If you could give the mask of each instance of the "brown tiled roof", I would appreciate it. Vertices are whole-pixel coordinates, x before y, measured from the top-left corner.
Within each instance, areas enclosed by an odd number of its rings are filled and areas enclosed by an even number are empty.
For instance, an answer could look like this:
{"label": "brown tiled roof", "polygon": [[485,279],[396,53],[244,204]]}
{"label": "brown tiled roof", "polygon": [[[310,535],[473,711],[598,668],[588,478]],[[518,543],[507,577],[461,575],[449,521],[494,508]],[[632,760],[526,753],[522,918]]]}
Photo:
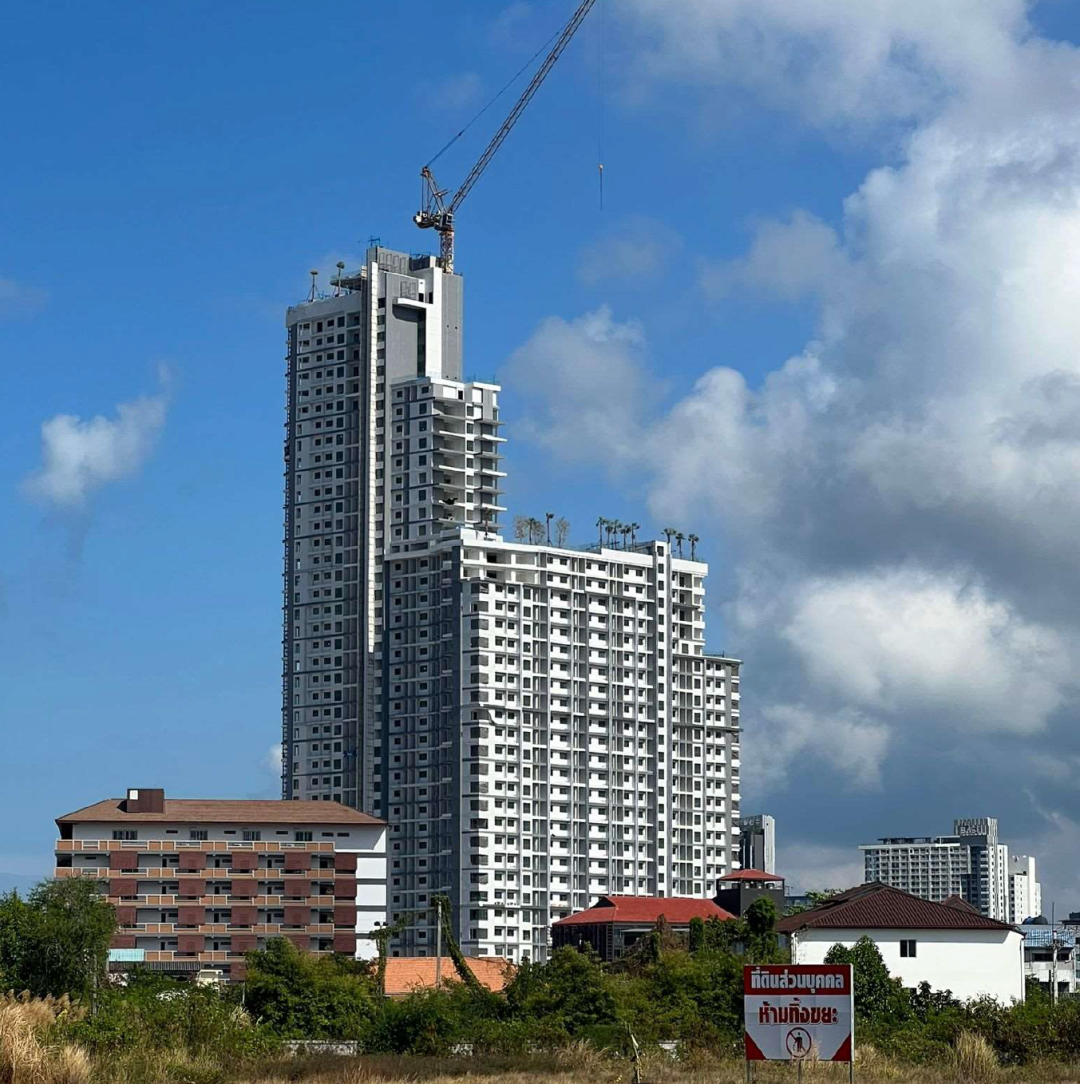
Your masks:
{"label": "brown tiled roof", "polygon": [[[388,997],[404,996],[415,991],[435,988],[436,977],[436,957],[391,957],[386,960],[385,991]],[[513,963],[499,957],[465,957],[466,964],[471,972],[485,987],[499,993],[512,980],[515,970]],[[461,982],[450,957],[443,957],[441,968],[441,982]]]}
{"label": "brown tiled roof", "polygon": [[943,901],[944,905],[967,911],[972,913],[979,914],[978,909],[958,895],[952,894]]}
{"label": "brown tiled roof", "polygon": [[643,922],[656,923],[662,914],[669,923],[686,924],[693,918],[729,920],[736,917],[711,900],[674,897],[641,897],[609,895],[603,897],[591,908],[558,920],[555,925],[601,924],[615,922]]}
{"label": "brown tiled roof", "polygon": [[125,799],[106,799],[57,818],[57,825],[85,822],[150,823],[177,822],[224,823],[378,825],[386,822],[335,802],[311,801],[164,799],[164,812],[125,812]]}
{"label": "brown tiled roof", "polygon": [[720,878],[720,882],[757,881],[784,881],[783,877],[760,870],[747,868],[735,871]]}
{"label": "brown tiled roof", "polygon": [[925,900],[879,882],[871,882],[833,896],[814,909],[781,919],[777,926],[778,931],[789,934],[805,929],[966,929],[1014,930],[1013,926],[981,915],[968,905],[958,906]]}

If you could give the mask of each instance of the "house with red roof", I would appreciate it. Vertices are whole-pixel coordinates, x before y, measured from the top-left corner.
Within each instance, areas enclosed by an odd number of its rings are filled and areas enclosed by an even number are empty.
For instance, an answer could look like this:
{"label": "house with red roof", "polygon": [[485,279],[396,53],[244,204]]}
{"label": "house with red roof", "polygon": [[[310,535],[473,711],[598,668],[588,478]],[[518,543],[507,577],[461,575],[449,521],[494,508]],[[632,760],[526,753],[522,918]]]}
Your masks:
{"label": "house with red roof", "polygon": [[617,959],[655,929],[662,915],[673,932],[687,934],[693,918],[731,920],[736,917],[711,900],[676,897],[643,897],[608,895],[602,897],[590,908],[559,920],[551,926],[553,947],[590,945],[605,962]]}
{"label": "house with red roof", "polygon": [[780,919],[777,930],[790,939],[793,964],[822,964],[830,948],[837,943],[850,948],[865,935],[876,944],[891,975],[912,989],[925,981],[935,990],[950,990],[961,1001],[988,995],[1004,1005],[1024,999],[1024,937],[1016,927],[987,917],[955,895],[940,903],[927,900],[875,881],[832,896],[814,909]]}

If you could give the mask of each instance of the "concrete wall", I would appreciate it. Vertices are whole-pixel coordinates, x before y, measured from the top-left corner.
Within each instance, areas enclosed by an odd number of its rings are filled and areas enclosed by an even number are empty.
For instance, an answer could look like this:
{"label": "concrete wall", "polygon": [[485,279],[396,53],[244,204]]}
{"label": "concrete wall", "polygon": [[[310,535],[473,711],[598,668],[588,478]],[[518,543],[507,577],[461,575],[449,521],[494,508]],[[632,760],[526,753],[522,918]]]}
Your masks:
{"label": "concrete wall", "polygon": [[[875,942],[891,975],[900,978],[904,987],[914,987],[925,980],[936,990],[951,990],[955,997],[965,1000],[988,995],[1005,1004],[1024,998],[1023,938],[1019,932],[992,930],[835,930],[804,930],[792,936],[792,959],[797,964],[821,964],[831,947],[838,943],[850,948],[864,935]],[[900,957],[900,941],[912,939],[916,942],[916,957]]]}

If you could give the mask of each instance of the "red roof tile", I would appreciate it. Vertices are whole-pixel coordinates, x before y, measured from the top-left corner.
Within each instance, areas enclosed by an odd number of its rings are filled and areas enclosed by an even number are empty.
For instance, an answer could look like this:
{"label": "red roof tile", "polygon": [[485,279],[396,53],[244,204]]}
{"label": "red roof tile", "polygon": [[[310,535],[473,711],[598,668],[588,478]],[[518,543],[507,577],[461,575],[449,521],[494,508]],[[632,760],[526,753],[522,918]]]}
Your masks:
{"label": "red roof tile", "polygon": [[554,925],[601,924],[615,922],[657,922],[662,914],[671,924],[686,924],[693,918],[729,920],[736,917],[710,900],[673,897],[641,897],[611,895],[602,897],[593,907],[557,921]]}
{"label": "red roof tile", "polygon": [[755,869],[743,869],[737,870],[718,879],[722,881],[784,881],[783,877],[778,875]]}
{"label": "red roof tile", "polygon": [[925,900],[879,882],[872,882],[835,895],[816,908],[781,919],[776,927],[780,933],[791,933],[807,929],[978,929],[1014,930],[1013,926],[983,916],[967,905],[961,907]]}
{"label": "red roof tile", "polygon": [[123,807],[126,799],[107,799],[57,818],[57,825],[92,822],[121,823],[159,823],[170,822],[296,824],[331,824],[378,825],[386,822],[335,802],[316,801],[164,799],[164,812],[127,812]]}
{"label": "red roof tile", "polygon": [[[386,960],[385,989],[387,997],[400,997],[415,991],[435,988],[436,975],[436,957],[391,957]],[[465,957],[466,964],[475,977],[490,990],[500,993],[513,977],[516,968],[511,962],[499,957]],[[450,957],[443,957],[440,978],[443,983],[461,982]]]}

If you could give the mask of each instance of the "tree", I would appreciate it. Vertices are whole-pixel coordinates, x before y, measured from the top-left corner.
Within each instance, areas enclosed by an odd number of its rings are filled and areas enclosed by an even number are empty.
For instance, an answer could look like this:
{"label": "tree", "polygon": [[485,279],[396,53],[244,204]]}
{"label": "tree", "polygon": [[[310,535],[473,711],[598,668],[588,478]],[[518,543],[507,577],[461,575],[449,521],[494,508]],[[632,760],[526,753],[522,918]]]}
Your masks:
{"label": "tree", "polygon": [[272,938],[264,949],[247,953],[248,968],[244,1000],[250,1012],[284,1038],[337,1039],[356,1039],[363,1035],[377,1015],[381,1002],[366,964],[344,956],[315,957],[298,949],[286,938]]}
{"label": "tree", "polygon": [[555,514],[552,512],[546,512],[545,517],[547,544],[550,545],[552,541],[551,536],[551,522]]}
{"label": "tree", "polygon": [[696,545],[700,540],[699,536],[692,533],[688,535],[688,541],[690,542],[691,550],[690,557],[691,555],[691,560],[696,560]]}
{"label": "tree", "polygon": [[515,1016],[525,1019],[531,1018],[563,1026],[571,1035],[584,1026],[613,1023],[617,1022],[617,1008],[610,977],[605,974],[598,956],[590,949],[580,950],[569,945],[554,950],[545,965],[523,965],[506,991],[507,1001]]}
{"label": "tree", "polygon": [[746,932],[746,951],[751,962],[761,963],[770,962],[777,952],[777,940],[775,929],[778,916],[775,903],[771,898],[763,896],[753,901],[746,910],[743,920]]}
{"label": "tree", "polygon": [[566,544],[570,528],[570,522],[561,516],[555,523],[556,533],[556,545],[561,547]]}
{"label": "tree", "polygon": [[0,901],[0,973],[4,987],[25,990],[36,996],[69,994],[73,997],[86,997],[98,988],[106,973],[110,942],[116,928],[115,912],[98,889],[96,881],[87,878],[74,877],[39,882],[24,903],[15,892]]}
{"label": "tree", "polygon": [[882,1018],[895,1008],[898,985],[891,977],[877,946],[870,938],[864,935],[851,948],[835,943],[828,951],[825,957],[825,964],[851,964],[853,973],[855,1016],[865,1020]]}
{"label": "tree", "polygon": [[636,533],[640,528],[640,524],[634,522],[629,525],[631,544],[636,546]]}
{"label": "tree", "polygon": [[695,917],[690,920],[688,935],[688,947],[691,954],[696,955],[705,949],[706,941],[705,924],[703,919],[699,917]]}
{"label": "tree", "polygon": [[527,541],[529,530],[529,521],[527,517],[520,515],[515,515],[513,521],[513,527],[514,537],[516,541],[521,542]]}
{"label": "tree", "polygon": [[675,537],[677,544],[679,557],[683,557],[683,543],[685,536],[682,532],[676,532]]}
{"label": "tree", "polygon": [[604,539],[604,530],[608,522],[606,518],[602,516],[599,516],[596,525],[599,532],[599,544],[602,548]]}

